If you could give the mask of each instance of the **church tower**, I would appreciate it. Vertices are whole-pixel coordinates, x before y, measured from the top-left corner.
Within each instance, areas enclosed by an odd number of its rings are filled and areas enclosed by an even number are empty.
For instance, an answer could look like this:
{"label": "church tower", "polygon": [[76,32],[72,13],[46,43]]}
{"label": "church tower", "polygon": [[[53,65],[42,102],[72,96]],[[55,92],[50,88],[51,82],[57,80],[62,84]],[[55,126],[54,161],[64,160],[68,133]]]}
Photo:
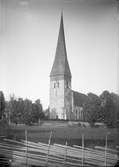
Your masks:
{"label": "church tower", "polygon": [[71,119],[72,105],[72,99],[71,80],[71,74],[68,62],[66,48],[64,31],[63,16],[63,14],[61,14],[61,18],[60,25],[59,34],[58,38],[57,45],[54,62],[52,68],[50,75],[50,118],[53,119]]}

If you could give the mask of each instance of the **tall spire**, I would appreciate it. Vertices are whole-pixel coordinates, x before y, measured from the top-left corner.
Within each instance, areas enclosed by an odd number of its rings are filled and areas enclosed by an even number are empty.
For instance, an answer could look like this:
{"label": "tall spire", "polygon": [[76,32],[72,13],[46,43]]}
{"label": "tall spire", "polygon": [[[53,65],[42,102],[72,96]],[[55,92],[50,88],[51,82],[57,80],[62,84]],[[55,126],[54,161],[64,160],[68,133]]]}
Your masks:
{"label": "tall spire", "polygon": [[58,39],[56,51],[54,63],[50,74],[51,78],[53,76],[63,75],[61,76],[67,76],[71,78],[71,74],[67,58],[67,55],[65,41],[64,29],[63,18],[63,12],[61,12],[61,17],[60,26]]}

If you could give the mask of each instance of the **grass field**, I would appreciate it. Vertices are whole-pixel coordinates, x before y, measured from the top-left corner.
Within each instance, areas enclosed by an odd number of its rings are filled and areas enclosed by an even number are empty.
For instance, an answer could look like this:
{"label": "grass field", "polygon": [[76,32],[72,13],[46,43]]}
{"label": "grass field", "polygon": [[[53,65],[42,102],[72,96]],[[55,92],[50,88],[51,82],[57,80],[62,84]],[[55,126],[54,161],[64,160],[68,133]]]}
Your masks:
{"label": "grass field", "polygon": [[85,146],[92,146],[97,145],[104,146],[105,144],[105,139],[107,134],[108,143],[108,147],[114,147],[118,145],[119,145],[118,141],[119,135],[119,133],[117,129],[109,129],[101,127],[96,128],[86,127],[80,127],[77,125],[70,125],[66,122],[47,122],[49,123],[45,123],[40,126],[23,126],[25,125],[19,126],[11,126],[11,136],[14,136],[14,138],[19,139],[25,139],[25,130],[27,130],[28,138],[29,141],[37,142],[41,142],[48,143],[48,140],[51,132],[52,130],[52,134],[51,143],[54,143],[65,144],[66,140],[68,143],[68,145],[81,145],[82,133],[84,136],[85,142]]}

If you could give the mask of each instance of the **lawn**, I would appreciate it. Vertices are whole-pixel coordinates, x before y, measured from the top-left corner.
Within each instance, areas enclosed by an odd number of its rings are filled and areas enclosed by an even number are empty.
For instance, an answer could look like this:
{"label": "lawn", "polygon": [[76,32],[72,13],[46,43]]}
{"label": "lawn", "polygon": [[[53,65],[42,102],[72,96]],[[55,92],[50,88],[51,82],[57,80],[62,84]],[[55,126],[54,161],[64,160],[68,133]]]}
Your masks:
{"label": "lawn", "polygon": [[51,143],[54,143],[65,144],[66,140],[68,143],[68,145],[81,145],[82,133],[84,136],[85,147],[86,146],[90,146],[97,145],[104,146],[105,144],[105,139],[107,134],[108,144],[109,147],[114,147],[118,145],[119,145],[118,141],[119,135],[119,133],[117,129],[111,129],[100,127],[96,128],[86,127],[80,127],[77,125],[70,125],[66,122],[60,122],[56,121],[58,122],[45,123],[39,126],[28,126],[22,125],[11,126],[10,135],[10,136],[14,136],[14,138],[19,139],[25,139],[25,129],[27,130],[27,134],[29,142],[30,141],[37,142],[41,142],[48,143],[51,131],[52,131]]}

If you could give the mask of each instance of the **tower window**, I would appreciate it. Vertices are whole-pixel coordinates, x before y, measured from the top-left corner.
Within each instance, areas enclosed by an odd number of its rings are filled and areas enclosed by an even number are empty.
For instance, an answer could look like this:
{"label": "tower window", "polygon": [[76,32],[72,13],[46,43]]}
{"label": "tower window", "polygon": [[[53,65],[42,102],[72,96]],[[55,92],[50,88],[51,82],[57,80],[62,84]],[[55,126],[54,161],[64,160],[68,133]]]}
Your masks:
{"label": "tower window", "polygon": [[53,82],[53,88],[59,88],[59,82],[57,80],[54,84]]}
{"label": "tower window", "polygon": [[59,89],[59,82],[57,82],[57,86]]}

